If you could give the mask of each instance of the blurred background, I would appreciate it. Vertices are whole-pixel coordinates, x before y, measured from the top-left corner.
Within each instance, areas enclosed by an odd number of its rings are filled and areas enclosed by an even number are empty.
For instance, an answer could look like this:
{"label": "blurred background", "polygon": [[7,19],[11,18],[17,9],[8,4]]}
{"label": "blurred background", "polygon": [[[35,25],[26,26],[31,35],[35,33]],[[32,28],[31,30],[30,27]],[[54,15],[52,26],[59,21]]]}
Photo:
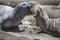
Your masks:
{"label": "blurred background", "polygon": [[60,4],[60,0],[0,0],[0,4],[5,4],[6,5],[13,6],[13,7],[17,5],[17,4],[22,2],[25,1],[36,1],[40,3],[41,4],[52,5],[56,5]]}

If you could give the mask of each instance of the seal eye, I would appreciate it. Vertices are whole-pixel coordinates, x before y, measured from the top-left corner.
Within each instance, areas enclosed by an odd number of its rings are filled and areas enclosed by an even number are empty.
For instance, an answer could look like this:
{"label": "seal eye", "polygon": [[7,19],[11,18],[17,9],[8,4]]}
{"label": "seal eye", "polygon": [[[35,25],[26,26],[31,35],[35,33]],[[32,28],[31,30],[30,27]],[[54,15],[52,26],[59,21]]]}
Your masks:
{"label": "seal eye", "polygon": [[27,4],[22,4],[23,8],[26,8],[27,6]]}
{"label": "seal eye", "polygon": [[23,4],[24,7],[26,4]]}

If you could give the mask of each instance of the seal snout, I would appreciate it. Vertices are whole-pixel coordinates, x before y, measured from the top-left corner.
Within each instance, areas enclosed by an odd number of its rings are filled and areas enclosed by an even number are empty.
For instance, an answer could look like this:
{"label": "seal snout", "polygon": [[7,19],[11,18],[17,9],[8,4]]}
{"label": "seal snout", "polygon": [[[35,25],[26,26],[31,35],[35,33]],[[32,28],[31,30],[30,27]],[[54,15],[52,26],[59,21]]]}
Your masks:
{"label": "seal snout", "polygon": [[28,8],[28,9],[32,8],[33,5],[32,4],[27,2],[22,2],[24,3],[20,3],[20,6],[23,8]]}
{"label": "seal snout", "polygon": [[30,9],[33,7],[33,4],[29,3],[28,4],[27,8]]}

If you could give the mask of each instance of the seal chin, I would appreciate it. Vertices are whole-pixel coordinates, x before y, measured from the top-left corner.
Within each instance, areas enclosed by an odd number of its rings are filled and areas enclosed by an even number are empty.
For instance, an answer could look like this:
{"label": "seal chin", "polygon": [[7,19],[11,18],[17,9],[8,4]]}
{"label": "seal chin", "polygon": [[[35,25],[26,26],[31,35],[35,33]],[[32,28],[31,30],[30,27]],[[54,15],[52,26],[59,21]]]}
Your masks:
{"label": "seal chin", "polygon": [[33,5],[29,10],[30,11],[30,15],[36,16],[36,14],[37,16],[36,11],[33,10],[35,10],[35,6],[33,9]]}

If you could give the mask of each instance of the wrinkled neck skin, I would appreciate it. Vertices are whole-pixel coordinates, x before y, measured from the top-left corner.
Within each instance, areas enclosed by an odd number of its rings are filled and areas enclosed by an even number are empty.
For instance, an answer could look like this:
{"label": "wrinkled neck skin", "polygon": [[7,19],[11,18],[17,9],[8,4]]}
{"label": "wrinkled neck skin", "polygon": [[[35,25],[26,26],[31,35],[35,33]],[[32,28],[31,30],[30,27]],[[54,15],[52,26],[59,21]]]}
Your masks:
{"label": "wrinkled neck skin", "polygon": [[[50,20],[47,14],[44,10],[41,9],[41,5],[38,4],[35,8],[36,17],[35,15],[35,17],[37,22],[37,26],[41,27],[42,30],[46,32],[49,25],[49,22]],[[40,10],[40,11],[39,12],[39,10]]]}
{"label": "wrinkled neck skin", "polygon": [[[54,36],[59,36],[60,38],[60,22],[59,24],[60,20],[60,19],[49,19],[48,15],[47,14],[44,10],[40,9],[40,13],[39,10],[38,9],[42,7],[37,6],[39,7],[36,6],[37,9],[36,10],[38,10],[38,12],[36,11],[34,12],[37,13],[35,17],[36,19],[37,26],[41,27],[42,31],[44,31],[46,33],[50,34]],[[59,21],[59,22],[58,23],[58,21]]]}

